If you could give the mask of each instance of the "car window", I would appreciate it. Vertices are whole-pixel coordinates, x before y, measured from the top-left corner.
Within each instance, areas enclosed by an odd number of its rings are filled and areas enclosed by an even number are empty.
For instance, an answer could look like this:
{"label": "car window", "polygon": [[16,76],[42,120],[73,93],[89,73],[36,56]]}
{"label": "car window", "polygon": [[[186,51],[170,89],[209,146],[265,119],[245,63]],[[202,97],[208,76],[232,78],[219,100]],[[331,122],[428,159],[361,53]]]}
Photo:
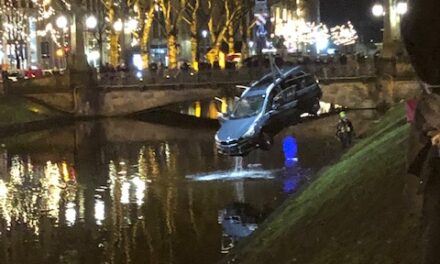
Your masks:
{"label": "car window", "polygon": [[272,110],[275,102],[279,103],[280,105],[282,102],[282,89],[278,86],[271,91],[269,95],[267,107],[266,111],[268,111]]}
{"label": "car window", "polygon": [[256,115],[261,112],[264,104],[265,96],[266,95],[256,95],[258,96],[253,96],[245,97],[241,98],[236,105],[234,110],[231,115],[231,119],[239,119],[249,117]]}
{"label": "car window", "polygon": [[309,86],[316,84],[316,82],[314,78],[312,78],[314,77],[310,75],[306,77],[306,85]]}

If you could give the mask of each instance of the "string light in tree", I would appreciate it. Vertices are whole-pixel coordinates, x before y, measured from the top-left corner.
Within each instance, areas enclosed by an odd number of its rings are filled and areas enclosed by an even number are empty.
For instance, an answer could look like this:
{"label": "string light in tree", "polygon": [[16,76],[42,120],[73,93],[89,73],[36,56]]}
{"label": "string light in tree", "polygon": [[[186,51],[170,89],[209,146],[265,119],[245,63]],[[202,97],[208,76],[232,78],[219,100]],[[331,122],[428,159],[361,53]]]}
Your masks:
{"label": "string light in tree", "polygon": [[357,32],[354,28],[351,22],[349,20],[346,25],[342,25],[331,28],[331,39],[335,44],[339,46],[340,45],[344,46],[351,45],[355,44],[359,37],[358,36]]}

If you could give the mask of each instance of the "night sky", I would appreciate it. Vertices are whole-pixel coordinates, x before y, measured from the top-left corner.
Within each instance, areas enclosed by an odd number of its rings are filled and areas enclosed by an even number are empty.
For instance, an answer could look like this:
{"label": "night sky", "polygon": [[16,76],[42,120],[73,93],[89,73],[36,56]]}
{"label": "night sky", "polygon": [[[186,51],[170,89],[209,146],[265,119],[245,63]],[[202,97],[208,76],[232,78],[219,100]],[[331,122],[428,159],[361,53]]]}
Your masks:
{"label": "night sky", "polygon": [[368,42],[372,39],[376,42],[380,42],[382,38],[381,28],[384,26],[381,18],[375,18],[371,13],[371,9],[374,4],[382,1],[372,0],[321,0],[321,21],[330,26],[347,23],[347,21],[351,21],[357,30],[362,42]]}

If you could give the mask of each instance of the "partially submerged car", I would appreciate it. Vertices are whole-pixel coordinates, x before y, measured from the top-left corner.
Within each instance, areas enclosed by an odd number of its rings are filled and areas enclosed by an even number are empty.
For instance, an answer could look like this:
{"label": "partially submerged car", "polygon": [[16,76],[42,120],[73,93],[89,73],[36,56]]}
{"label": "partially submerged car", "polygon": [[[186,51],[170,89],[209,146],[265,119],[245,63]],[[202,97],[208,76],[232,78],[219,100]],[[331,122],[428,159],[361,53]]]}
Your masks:
{"label": "partially submerged car", "polygon": [[299,67],[281,70],[278,75],[268,74],[261,79],[251,84],[243,93],[231,112],[219,115],[219,120],[221,123],[221,127],[216,134],[215,138],[218,151],[222,154],[232,156],[244,156],[254,149],[259,148],[266,150],[270,149],[273,142],[273,137],[284,128],[290,125],[295,124],[300,120],[301,115],[305,113],[316,114],[319,110],[319,102],[322,95],[321,89],[313,76],[307,73]]}

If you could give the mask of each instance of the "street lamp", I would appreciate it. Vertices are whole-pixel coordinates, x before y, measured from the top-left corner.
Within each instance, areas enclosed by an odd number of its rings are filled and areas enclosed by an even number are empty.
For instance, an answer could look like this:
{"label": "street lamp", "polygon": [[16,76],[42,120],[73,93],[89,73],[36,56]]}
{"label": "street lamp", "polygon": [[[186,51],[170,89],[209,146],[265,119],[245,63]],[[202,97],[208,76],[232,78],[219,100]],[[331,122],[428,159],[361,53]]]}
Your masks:
{"label": "street lamp", "polygon": [[375,4],[372,8],[372,12],[375,17],[380,17],[385,15],[384,6],[381,4]]}
{"label": "street lamp", "polygon": [[66,17],[62,15],[63,16],[59,16],[56,20],[56,23],[57,27],[61,29],[65,29],[67,25],[68,22]]}
{"label": "street lamp", "polygon": [[403,15],[407,13],[408,9],[408,4],[405,2],[398,2],[396,8],[397,8],[397,12],[399,15]]}
{"label": "street lamp", "polygon": [[208,31],[206,30],[202,30],[201,34],[203,38],[207,38],[208,35]]}
{"label": "street lamp", "polygon": [[96,17],[92,15],[88,17],[87,17],[86,21],[86,25],[88,29],[95,29],[97,25],[98,22]]}

